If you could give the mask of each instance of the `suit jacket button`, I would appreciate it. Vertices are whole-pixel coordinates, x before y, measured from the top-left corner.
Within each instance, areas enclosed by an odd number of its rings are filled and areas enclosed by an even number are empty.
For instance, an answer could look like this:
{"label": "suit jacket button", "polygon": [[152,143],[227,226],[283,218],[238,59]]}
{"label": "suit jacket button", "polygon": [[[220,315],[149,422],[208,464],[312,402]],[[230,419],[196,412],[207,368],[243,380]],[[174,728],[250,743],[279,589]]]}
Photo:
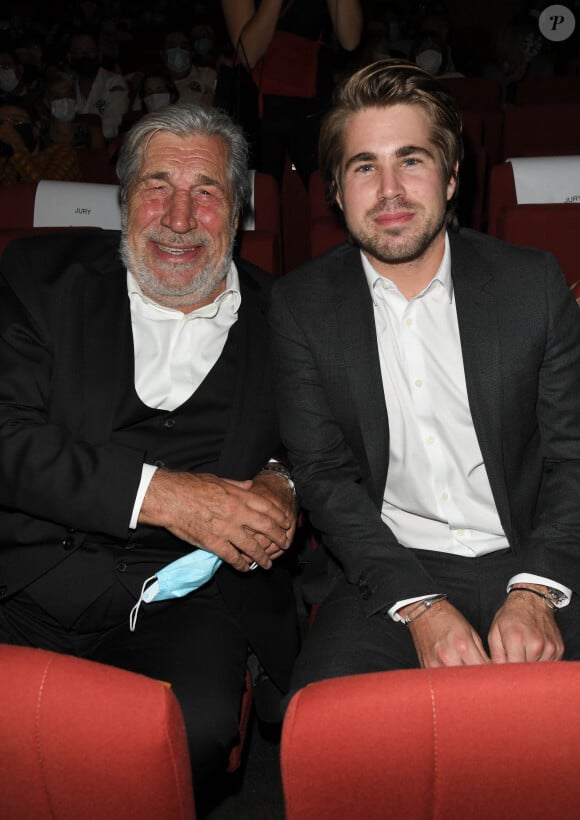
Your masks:
{"label": "suit jacket button", "polygon": [[0,597],[2,597],[6,595],[7,591],[7,587],[5,586],[0,586]]}
{"label": "suit jacket button", "polygon": [[117,571],[121,572],[125,572],[127,569],[127,565],[124,561],[121,560],[117,561],[116,566]]}
{"label": "suit jacket button", "polygon": [[74,537],[73,539],[71,536],[67,536],[62,542],[62,544],[65,550],[71,550],[75,545]]}
{"label": "suit jacket button", "polygon": [[176,421],[174,418],[170,417],[164,420],[164,427],[170,429],[176,426]]}

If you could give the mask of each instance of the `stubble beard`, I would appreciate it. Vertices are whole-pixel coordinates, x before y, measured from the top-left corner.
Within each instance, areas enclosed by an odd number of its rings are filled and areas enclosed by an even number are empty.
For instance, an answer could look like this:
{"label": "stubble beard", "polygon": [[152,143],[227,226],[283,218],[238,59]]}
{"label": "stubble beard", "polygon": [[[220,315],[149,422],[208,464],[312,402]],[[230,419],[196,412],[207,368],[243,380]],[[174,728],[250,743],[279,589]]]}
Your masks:
{"label": "stubble beard", "polygon": [[[404,242],[391,241],[405,234],[405,227],[380,229],[375,226],[374,230],[362,227],[350,233],[362,250],[372,257],[385,264],[402,264],[415,261],[422,257],[445,227],[446,221],[446,212],[444,208],[439,219],[427,219],[419,233],[410,233]],[[374,224],[373,220],[382,213],[395,209],[381,208],[372,210],[367,216],[367,223]],[[399,202],[396,208],[410,211],[417,215],[422,213],[421,209]]]}

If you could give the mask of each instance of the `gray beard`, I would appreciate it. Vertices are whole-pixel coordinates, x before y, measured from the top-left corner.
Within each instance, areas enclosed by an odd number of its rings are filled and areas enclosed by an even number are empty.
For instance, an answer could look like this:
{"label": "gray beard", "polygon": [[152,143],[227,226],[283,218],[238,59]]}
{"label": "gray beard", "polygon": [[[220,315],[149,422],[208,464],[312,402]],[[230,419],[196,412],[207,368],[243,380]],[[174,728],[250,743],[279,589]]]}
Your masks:
{"label": "gray beard", "polygon": [[[194,280],[179,286],[160,281],[149,267],[135,259],[130,250],[125,233],[123,233],[120,245],[120,253],[122,261],[135,278],[145,294],[163,306],[176,308],[198,304],[209,299],[222,281],[226,277],[231,265],[235,240],[235,236],[232,230],[229,245],[223,258],[217,267],[207,264],[196,276]],[[175,262],[176,269],[179,263]]]}

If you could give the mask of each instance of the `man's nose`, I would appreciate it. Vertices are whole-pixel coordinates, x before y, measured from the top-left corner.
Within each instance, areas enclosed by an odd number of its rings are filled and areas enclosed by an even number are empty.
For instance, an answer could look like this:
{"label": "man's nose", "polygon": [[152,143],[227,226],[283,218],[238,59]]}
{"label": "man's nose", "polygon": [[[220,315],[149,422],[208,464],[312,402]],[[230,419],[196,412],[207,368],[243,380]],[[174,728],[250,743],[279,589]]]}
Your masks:
{"label": "man's nose", "polygon": [[167,204],[166,210],[161,220],[161,224],[177,233],[185,233],[189,231],[197,225],[195,214],[195,204],[189,192],[185,191],[175,191],[171,196]]}
{"label": "man's nose", "polygon": [[402,194],[404,187],[400,172],[397,168],[383,168],[379,180],[379,197],[387,199],[392,199]]}

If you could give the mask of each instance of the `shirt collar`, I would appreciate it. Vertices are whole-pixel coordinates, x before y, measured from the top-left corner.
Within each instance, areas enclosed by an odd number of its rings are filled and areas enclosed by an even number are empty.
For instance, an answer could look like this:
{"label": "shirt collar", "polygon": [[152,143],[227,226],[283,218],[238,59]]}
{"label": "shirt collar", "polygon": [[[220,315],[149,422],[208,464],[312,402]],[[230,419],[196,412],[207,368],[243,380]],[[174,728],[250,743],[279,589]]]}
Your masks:
{"label": "shirt collar", "polygon": [[211,303],[185,314],[178,309],[162,306],[144,294],[138,282],[130,270],[127,270],[127,286],[130,299],[132,303],[136,300],[166,315],[174,316],[178,314],[182,317],[202,316],[211,318],[219,312],[226,300],[229,302],[231,312],[237,315],[241,302],[239,275],[236,267],[233,261],[226,276],[226,283],[224,291],[217,296]]}
{"label": "shirt collar", "polygon": [[[421,293],[423,294],[432,287],[434,282],[438,282],[445,290],[451,303],[453,299],[453,284],[451,274],[451,258],[449,238],[446,231],[443,258],[437,271],[431,280]],[[371,295],[373,298],[375,289],[379,284],[383,289],[385,282],[389,283],[393,289],[396,289],[396,285],[386,277],[378,273],[372,265],[364,253],[360,251],[363,268],[367,281]]]}

